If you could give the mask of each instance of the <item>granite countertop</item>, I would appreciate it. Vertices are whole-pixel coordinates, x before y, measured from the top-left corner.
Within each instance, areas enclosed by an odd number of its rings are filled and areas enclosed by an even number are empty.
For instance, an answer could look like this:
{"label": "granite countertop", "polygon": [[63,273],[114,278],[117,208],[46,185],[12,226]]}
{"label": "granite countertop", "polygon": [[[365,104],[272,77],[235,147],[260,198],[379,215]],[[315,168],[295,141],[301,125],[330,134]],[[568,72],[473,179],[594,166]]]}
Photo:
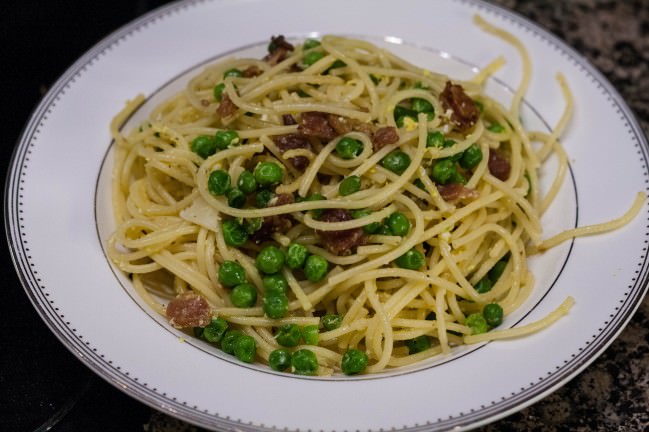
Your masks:
{"label": "granite countertop", "polygon": [[[20,321],[3,324],[3,348],[0,353],[0,430],[35,430],[35,412],[47,414],[48,404],[52,405],[52,415],[62,415],[51,430],[55,432],[86,430],[103,431],[118,430],[175,431],[195,431],[200,429],[167,416],[128,397],[89,371],[54,338],[29,304],[3,246],[2,277],[7,298],[0,306],[3,316],[20,316]],[[634,431],[649,430],[649,298],[647,296],[625,330],[596,361],[563,387],[535,404],[478,430],[483,431]],[[38,87],[46,88],[78,57],[101,37],[143,13],[166,2],[162,0],[114,1],[107,4],[64,0],[59,7],[28,1],[0,6],[0,38],[3,42],[5,65],[12,64],[6,82],[19,82],[15,89],[8,89],[8,101],[15,92],[17,103],[1,117],[9,120],[9,143],[15,142],[31,108],[39,101]],[[612,0],[490,0],[528,18],[558,36],[592,62],[612,83],[635,113],[645,133],[649,135],[649,0],[616,1]],[[17,33],[41,26],[52,33],[39,40],[20,37]],[[48,399],[37,381],[47,383],[49,389],[60,388],[65,397]],[[67,26],[74,23],[79,33],[74,37],[66,36]],[[6,146],[2,168],[6,171],[11,146]],[[88,22],[77,20],[87,16],[96,16],[96,21]],[[57,381],[59,376],[74,377],[72,381]]]}

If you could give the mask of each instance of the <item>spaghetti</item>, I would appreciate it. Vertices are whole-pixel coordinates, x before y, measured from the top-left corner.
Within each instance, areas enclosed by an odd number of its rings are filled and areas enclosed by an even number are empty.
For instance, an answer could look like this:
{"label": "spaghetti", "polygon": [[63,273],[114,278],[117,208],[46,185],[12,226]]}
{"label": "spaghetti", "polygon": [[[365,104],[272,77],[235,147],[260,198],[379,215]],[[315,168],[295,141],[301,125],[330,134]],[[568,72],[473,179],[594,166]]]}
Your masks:
{"label": "spaghetti", "polygon": [[[476,17],[477,25],[517,46],[523,58],[524,77],[508,109],[481,91],[485,79],[504,63],[499,58],[470,81],[459,82],[412,65],[369,42],[331,36],[294,46],[280,36],[272,39],[265,59],[230,59],[214,64],[190,80],[185,90],[156,107],[149,120],[125,136],[118,129],[143,100],[137,97],[110,124],[115,144],[113,202],[117,228],[109,243],[109,255],[117,266],[132,277],[134,289],[157,312],[169,318],[172,325],[194,331],[196,335],[247,362],[262,361],[275,369],[303,374],[368,373],[411,364],[451,350],[455,345],[518,336],[542,329],[569,311],[572,297],[542,321],[517,329],[499,329],[502,319],[524,303],[535,283],[525,258],[576,236],[615,229],[634,218],[645,199],[641,193],[625,217],[608,224],[578,228],[543,241],[540,218],[557,194],[568,162],[558,139],[570,117],[572,98],[564,77],[557,75],[568,105],[558,125],[550,134],[524,131],[518,112],[532,70],[524,46],[511,35]],[[540,197],[537,170],[551,153],[559,157],[557,176],[548,193]]]}

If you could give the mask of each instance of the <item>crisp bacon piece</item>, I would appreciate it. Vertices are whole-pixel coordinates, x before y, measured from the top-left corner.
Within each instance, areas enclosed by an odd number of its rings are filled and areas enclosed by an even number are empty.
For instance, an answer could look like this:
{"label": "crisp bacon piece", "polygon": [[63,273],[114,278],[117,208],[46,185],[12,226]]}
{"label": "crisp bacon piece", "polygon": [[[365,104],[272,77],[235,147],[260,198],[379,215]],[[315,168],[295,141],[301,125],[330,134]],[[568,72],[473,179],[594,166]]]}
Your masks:
{"label": "crisp bacon piece", "polygon": [[283,114],[282,117],[283,124],[288,126],[289,125],[296,125],[297,123],[297,122],[291,114]]}
{"label": "crisp bacon piece", "polygon": [[242,72],[243,77],[250,78],[255,77],[263,73],[263,72],[260,68],[255,65],[250,66],[244,70]]}
{"label": "crisp bacon piece", "polygon": [[[273,140],[281,152],[283,153],[289,150],[296,149],[305,149],[312,150],[311,144],[308,138],[300,134],[288,134],[274,137]],[[309,159],[304,156],[297,156],[288,159],[289,163],[298,171],[303,172],[310,163]]]}
{"label": "crisp bacon piece", "polygon": [[475,199],[479,197],[479,192],[474,189],[466,187],[460,183],[450,183],[445,185],[437,185],[437,189],[444,200],[448,202],[451,202],[463,199]]}
{"label": "crisp bacon piece", "polygon": [[280,35],[276,36],[272,36],[271,38],[270,47],[270,51],[272,52],[278,49],[284,49],[288,51],[292,51],[294,50],[294,46],[290,43],[286,41],[284,36],[283,35]]}
{"label": "crisp bacon piece", "polygon": [[267,62],[269,65],[274,66],[279,63],[286,59],[288,56],[288,51],[282,48],[276,50],[272,53],[266,56],[263,60]]}
{"label": "crisp bacon piece", "polygon": [[210,323],[212,316],[210,307],[207,301],[201,296],[194,293],[188,292],[178,296],[169,302],[166,308],[166,315],[171,325],[177,328],[200,327],[204,327]]}
{"label": "crisp bacon piece", "polygon": [[262,59],[273,66],[279,63],[287,58],[290,52],[294,51],[294,46],[286,41],[283,35],[276,36],[278,37],[273,36],[269,45],[269,54]]}
{"label": "crisp bacon piece", "polygon": [[310,137],[319,138],[328,141],[334,138],[338,135],[328,122],[328,113],[311,111],[313,112],[304,112],[301,117],[298,128],[301,134]]}
{"label": "crisp bacon piece", "polygon": [[349,119],[349,118],[333,114],[327,114],[327,121],[329,125],[333,128],[338,135],[343,135],[348,133],[354,130],[355,122],[356,120]]}
{"label": "crisp bacon piece", "polygon": [[[270,239],[271,235],[276,232],[284,233],[292,228],[292,217],[287,214],[281,214],[279,215],[268,216],[264,217],[262,225],[260,229],[249,236],[249,239],[258,244]],[[280,206],[294,203],[294,198],[292,194],[278,194],[271,199],[268,204],[268,207]]]}
{"label": "crisp bacon piece", "polygon": [[286,215],[265,216],[262,225],[260,229],[249,236],[249,239],[256,244],[259,244],[270,239],[272,234],[276,232],[285,233],[292,228],[291,216]]}
{"label": "crisp bacon piece", "polygon": [[221,101],[217,109],[217,113],[221,119],[229,117],[235,113],[238,109],[236,105],[232,101],[227,93],[223,93]]}
{"label": "crisp bacon piece", "polygon": [[376,152],[382,148],[386,145],[395,143],[399,141],[399,136],[395,127],[389,126],[377,129],[375,133],[371,137],[372,142],[373,146],[373,150]]}
{"label": "crisp bacon piece", "polygon": [[330,126],[335,130],[338,135],[343,135],[353,131],[365,133],[368,137],[372,137],[375,131],[375,126],[370,123],[365,123],[355,119],[351,119],[346,117],[333,114],[328,114],[327,119]]}
{"label": "crisp bacon piece", "polygon": [[273,140],[280,150],[283,152],[294,149],[311,149],[311,145],[308,138],[300,134],[295,133],[293,134],[279,135],[274,137]]}
{"label": "crisp bacon piece", "polygon": [[271,199],[268,204],[268,207],[273,207],[280,206],[288,204],[291,204],[295,202],[294,196],[291,194],[284,193],[276,195],[272,198]]}
{"label": "crisp bacon piece", "polygon": [[506,181],[509,177],[511,169],[510,162],[494,149],[490,149],[489,154],[488,167],[491,174],[495,177],[502,181]]}
{"label": "crisp bacon piece", "polygon": [[452,109],[452,114],[451,119],[460,131],[465,131],[473,127],[479,118],[480,112],[473,101],[464,91],[461,85],[455,85],[447,81],[444,89],[440,95],[440,100],[445,110]]}
{"label": "crisp bacon piece", "polygon": [[310,161],[307,157],[303,156],[297,156],[293,157],[288,159],[288,160],[295,169],[300,172],[304,172],[309,165]]}
{"label": "crisp bacon piece", "polygon": [[[351,254],[354,248],[365,243],[365,237],[362,228],[354,228],[349,230],[329,231],[325,231],[317,230],[316,232],[320,237],[326,249],[330,252],[337,255],[347,255]],[[318,220],[328,222],[338,222],[352,220],[351,214],[346,209],[328,209],[324,211]]]}
{"label": "crisp bacon piece", "polygon": [[332,114],[327,114],[327,121],[329,125],[338,135],[343,135],[353,131],[364,133],[371,139],[373,146],[375,152],[379,150],[386,145],[398,142],[399,138],[396,127],[384,127],[378,128],[370,123],[365,123],[358,120]]}

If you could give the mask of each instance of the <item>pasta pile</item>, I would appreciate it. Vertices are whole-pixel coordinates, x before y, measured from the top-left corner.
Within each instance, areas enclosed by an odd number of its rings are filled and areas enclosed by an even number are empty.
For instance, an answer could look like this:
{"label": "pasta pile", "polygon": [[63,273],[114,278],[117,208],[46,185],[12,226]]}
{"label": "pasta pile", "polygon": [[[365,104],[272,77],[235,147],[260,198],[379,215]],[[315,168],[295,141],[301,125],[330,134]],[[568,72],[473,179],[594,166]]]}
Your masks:
{"label": "pasta pile", "polygon": [[[282,37],[273,38],[264,59],[228,59],[209,66],[189,82],[186,89],[154,108],[147,122],[124,136],[118,129],[143,100],[136,99],[114,120],[111,127],[115,143],[113,202],[117,228],[109,243],[109,258],[132,278],[134,289],[158,313],[243,361],[267,363],[275,370],[316,375],[371,373],[414,363],[447,352],[458,345],[526,334],[547,326],[567,312],[574,301],[570,298],[540,322],[514,329],[497,329],[503,319],[525,301],[535,284],[526,257],[584,232],[569,231],[544,242],[540,218],[559,190],[567,168],[567,157],[558,140],[571,114],[572,98],[562,75],[557,78],[568,104],[564,115],[551,133],[525,131],[518,112],[529,79],[530,61],[520,41],[476,17],[481,28],[508,41],[520,50],[524,63],[524,77],[508,108],[481,92],[484,82],[503,62],[499,58],[471,80],[460,81],[417,67],[366,41],[330,36],[293,46]],[[550,190],[542,197],[537,177],[538,167],[553,153],[560,163]],[[639,196],[630,212],[613,224],[592,227],[584,233],[604,231],[624,224],[638,212],[644,196]]]}

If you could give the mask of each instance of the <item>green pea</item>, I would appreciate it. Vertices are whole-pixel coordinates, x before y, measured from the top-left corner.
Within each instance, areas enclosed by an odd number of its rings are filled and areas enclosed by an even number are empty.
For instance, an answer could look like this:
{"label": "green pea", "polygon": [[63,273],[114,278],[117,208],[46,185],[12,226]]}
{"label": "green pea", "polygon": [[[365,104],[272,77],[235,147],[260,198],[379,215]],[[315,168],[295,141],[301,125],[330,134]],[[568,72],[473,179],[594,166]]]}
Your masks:
{"label": "green pea", "polygon": [[318,369],[318,363],[316,355],[311,351],[307,349],[301,349],[294,352],[291,360],[291,364],[296,374],[305,375],[315,375]]}
{"label": "green pea", "polygon": [[418,89],[428,89],[428,86],[420,81],[417,81],[413,86],[413,88]]}
{"label": "green pea", "polygon": [[267,275],[263,277],[262,281],[264,288],[266,296],[281,295],[286,295],[288,291],[288,283],[284,277],[281,273],[274,273],[276,274]]}
{"label": "green pea", "polygon": [[[442,147],[444,148],[448,148],[454,146],[456,143],[456,141],[452,139],[445,139],[443,142]],[[458,153],[449,157],[452,159],[455,162],[460,158],[462,153]]]}
{"label": "green pea", "polygon": [[246,200],[246,196],[243,191],[238,188],[233,188],[227,191],[226,197],[228,201],[228,205],[233,208],[242,208],[245,204]]}
{"label": "green pea", "polygon": [[311,97],[310,95],[303,90],[301,89],[300,88],[297,92],[298,96],[301,98],[307,98]]}
{"label": "green pea", "polygon": [[224,83],[220,83],[214,86],[213,93],[214,99],[219,102],[223,101],[222,100],[222,96],[223,92],[225,89],[225,85]]}
{"label": "green pea", "polygon": [[238,338],[243,336],[243,334],[240,330],[232,329],[226,332],[221,341],[221,348],[225,353],[230,354],[234,354],[234,347],[235,343]]}
{"label": "green pea", "polygon": [[399,105],[397,105],[394,109],[393,113],[396,124],[400,128],[404,126],[404,122],[405,118],[409,118],[414,121],[417,121],[417,112],[415,111]]}
{"label": "green pea", "polygon": [[262,217],[259,217],[255,218],[245,219],[244,224],[245,231],[249,234],[253,234],[258,231],[260,230],[263,225],[263,219]]}
{"label": "green pea", "polygon": [[348,137],[344,137],[338,141],[336,145],[336,151],[341,158],[346,159],[352,159],[358,156],[362,152],[364,147],[362,142],[358,140]]}
{"label": "green pea", "polygon": [[280,271],[285,261],[285,255],[280,249],[272,245],[270,245],[263,248],[258,254],[256,260],[256,267],[262,272],[266,274],[272,274]]}
{"label": "green pea", "polygon": [[239,360],[247,363],[251,363],[254,361],[257,347],[256,340],[251,336],[244,334],[235,339],[233,347],[234,354]]}
{"label": "green pea", "polygon": [[424,99],[420,98],[413,98],[411,101],[411,106],[413,110],[419,113],[434,113],[434,108],[432,104],[428,101]]}
{"label": "green pea", "polygon": [[275,333],[275,338],[278,344],[285,347],[293,347],[297,346],[300,342],[302,338],[302,331],[299,325],[295,324],[286,324],[278,327],[276,335]]}
{"label": "green pea", "polygon": [[303,245],[296,243],[291,243],[287,249],[286,258],[286,263],[289,268],[294,269],[298,269],[303,267],[309,254],[308,249]]}
{"label": "green pea", "polygon": [[448,183],[452,176],[454,171],[457,171],[455,165],[453,161],[449,159],[441,159],[436,162],[432,169],[431,176],[436,183],[440,184],[444,184]]}
{"label": "green pea", "polygon": [[221,284],[227,287],[233,287],[246,282],[246,277],[244,268],[238,263],[234,261],[225,260],[219,268],[218,273],[218,279]]}
{"label": "green pea", "polygon": [[222,170],[215,170],[210,173],[208,180],[208,189],[211,194],[218,196],[225,194],[229,190],[231,181],[230,177],[228,173]]}
{"label": "green pea", "polygon": [[456,169],[454,169],[452,173],[450,180],[449,178],[449,183],[456,183],[463,184],[463,185],[467,183],[467,180],[465,176]]}
{"label": "green pea", "polygon": [[237,186],[240,190],[246,194],[251,194],[257,191],[257,182],[253,174],[249,171],[245,170],[239,176],[237,182]]}
{"label": "green pea", "polygon": [[427,142],[426,146],[429,147],[443,147],[444,143],[444,138],[445,140],[443,133],[439,131],[432,131],[434,132],[429,132],[427,135]]}
{"label": "green pea", "polygon": [[240,138],[238,132],[233,130],[221,130],[215,133],[215,140],[217,148],[223,150],[239,144],[240,142]]}
{"label": "green pea", "polygon": [[397,266],[401,268],[413,270],[417,270],[422,267],[425,261],[425,257],[423,253],[415,249],[411,249],[396,259],[395,262]]}
{"label": "green pea", "polygon": [[230,219],[223,222],[222,227],[223,236],[226,244],[230,246],[236,247],[240,247],[244,245],[248,239],[248,234],[245,228],[234,219]]}
{"label": "green pea", "polygon": [[191,151],[197,154],[204,159],[216,153],[217,147],[214,138],[209,136],[201,135],[193,139],[191,143]]}
{"label": "green pea", "polygon": [[418,178],[413,181],[413,184],[419,188],[419,189],[426,190],[424,183]]}
{"label": "green pea", "polygon": [[310,255],[307,259],[305,263],[304,270],[305,275],[309,281],[313,282],[317,282],[321,280],[326,276],[328,269],[328,263],[326,259],[317,255]]}
{"label": "green pea", "polygon": [[228,77],[242,77],[243,75],[242,71],[238,69],[234,68],[227,70],[224,73],[223,77],[224,79]]}
{"label": "green pea", "polygon": [[411,226],[410,222],[404,214],[400,212],[393,212],[387,219],[387,225],[390,229],[391,233],[398,236],[403,236],[407,235],[410,230]]}
{"label": "green pea", "polygon": [[326,71],[325,73],[329,73],[331,70],[347,66],[347,64],[341,60],[340,59],[336,59],[332,64]]}
{"label": "green pea", "polygon": [[501,133],[505,131],[504,127],[498,123],[496,122],[492,123],[486,128],[490,131],[496,133]]}
{"label": "green pea", "polygon": [[494,282],[494,283],[498,281],[505,269],[507,265],[507,260],[500,260],[489,270],[488,275],[489,279]]}
{"label": "green pea", "polygon": [[284,371],[291,366],[291,359],[292,355],[288,350],[282,349],[276,349],[270,353],[269,358],[269,364],[272,369],[276,371]]}
{"label": "green pea", "polygon": [[232,303],[235,307],[242,308],[248,308],[252,307],[255,303],[257,298],[257,290],[252,284],[248,283],[244,283],[234,287],[230,294],[230,299]]}
{"label": "green pea", "polygon": [[357,349],[351,348],[346,351],[343,355],[341,363],[341,368],[342,372],[346,375],[355,375],[363,372],[366,368],[368,364],[368,357],[366,353],[362,351]]}
{"label": "green pea", "polygon": [[[372,222],[368,224],[363,226],[363,231],[367,234],[372,234],[377,232],[381,226],[381,222]],[[370,215],[372,212],[371,210],[363,209],[355,210],[350,213],[354,219],[359,219]]]}
{"label": "green pea", "polygon": [[431,348],[431,342],[429,337],[425,335],[421,335],[413,339],[407,340],[406,339],[405,344],[409,350],[409,354],[415,354],[426,350]]}
{"label": "green pea", "polygon": [[492,327],[496,327],[502,324],[504,312],[502,307],[496,303],[491,303],[484,306],[482,314],[488,325]]}
{"label": "green pea", "polygon": [[394,235],[387,224],[388,223],[385,223],[381,225],[375,234],[387,236],[392,236]]}
{"label": "green pea", "polygon": [[468,169],[472,169],[478,165],[482,160],[483,156],[480,148],[477,144],[473,144],[465,150],[460,158],[459,163],[462,168]]}
{"label": "green pea", "polygon": [[[318,193],[314,193],[304,198],[304,201],[314,201],[325,200],[327,199],[323,195]],[[318,219],[321,215],[323,211],[323,209],[312,209],[312,214],[315,219]]]}
{"label": "green pea", "polygon": [[257,194],[255,198],[255,204],[257,208],[263,208],[267,207],[268,203],[272,198],[274,194],[269,190],[265,189],[261,189]]}
{"label": "green pea", "polygon": [[488,276],[484,277],[478,281],[474,287],[477,292],[481,294],[488,292],[491,290],[493,285],[492,282]]}
{"label": "green pea", "polygon": [[359,176],[354,175],[345,178],[339,185],[339,194],[342,196],[347,196],[359,191],[361,187],[361,180]]}
{"label": "green pea", "polygon": [[325,56],[324,52],[318,51],[312,51],[305,54],[302,61],[305,66],[310,66],[314,64]]}
{"label": "green pea", "polygon": [[279,319],[284,317],[288,311],[288,296],[281,294],[277,294],[275,295],[265,296],[263,302],[263,308],[264,312],[269,318],[274,319]]}
{"label": "green pea", "polygon": [[313,39],[309,38],[311,39],[306,39],[303,44],[303,50],[308,50],[312,48],[314,48],[321,45],[320,41],[316,39]]}
{"label": "green pea", "polygon": [[410,156],[404,152],[400,150],[394,150],[384,157],[380,162],[381,166],[399,175],[403,173],[409,166],[411,162]]}
{"label": "green pea", "polygon": [[473,334],[480,334],[484,333],[488,331],[488,325],[484,317],[481,313],[475,313],[468,316],[465,321],[465,325],[471,328]]}
{"label": "green pea", "polygon": [[204,331],[204,327],[193,327],[193,333],[194,337],[201,338],[203,337]]}
{"label": "green pea", "polygon": [[325,330],[330,331],[339,328],[342,322],[342,316],[335,314],[327,314],[321,317],[321,322]]}
{"label": "green pea", "polygon": [[211,323],[203,329],[202,337],[207,341],[211,343],[219,343],[222,339],[229,326],[225,320],[221,318],[212,319]]}
{"label": "green pea", "polygon": [[254,176],[257,183],[263,186],[268,186],[276,184],[282,181],[284,174],[284,170],[277,164],[273,162],[261,162],[255,167],[254,172]]}
{"label": "green pea", "polygon": [[305,344],[310,345],[318,345],[319,339],[319,329],[318,325],[307,325],[302,328],[302,337]]}

